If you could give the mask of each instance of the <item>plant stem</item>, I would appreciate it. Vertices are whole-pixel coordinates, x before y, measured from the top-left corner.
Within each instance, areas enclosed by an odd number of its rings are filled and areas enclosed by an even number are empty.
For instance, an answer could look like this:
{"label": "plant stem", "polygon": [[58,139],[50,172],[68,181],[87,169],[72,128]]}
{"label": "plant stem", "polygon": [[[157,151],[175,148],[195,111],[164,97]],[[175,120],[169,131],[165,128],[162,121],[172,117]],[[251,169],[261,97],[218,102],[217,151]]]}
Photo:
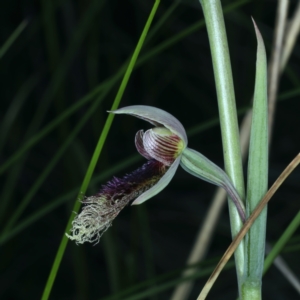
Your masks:
{"label": "plant stem", "polygon": [[[218,102],[221,128],[225,169],[239,194],[241,199],[245,199],[244,183],[240,145],[235,98],[232,75],[227,39],[222,9],[220,0],[200,0],[203,10],[207,28],[212,58]],[[232,201],[229,201],[229,208],[232,236],[235,237],[243,225],[236,208]],[[235,252],[235,258],[238,282],[241,281],[244,270],[244,244],[243,240]]]}

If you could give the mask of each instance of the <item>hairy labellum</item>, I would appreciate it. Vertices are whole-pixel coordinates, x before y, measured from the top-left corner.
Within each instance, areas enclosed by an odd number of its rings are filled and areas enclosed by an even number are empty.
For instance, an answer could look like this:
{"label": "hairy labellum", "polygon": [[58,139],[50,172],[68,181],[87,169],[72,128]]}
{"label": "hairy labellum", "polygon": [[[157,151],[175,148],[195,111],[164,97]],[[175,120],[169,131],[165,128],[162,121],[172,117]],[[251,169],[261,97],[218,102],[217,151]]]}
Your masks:
{"label": "hairy labellum", "polygon": [[166,172],[168,168],[162,163],[155,160],[150,160],[143,165],[143,166],[132,173],[120,178],[115,177],[105,185],[102,188],[99,193],[93,196],[85,198],[83,201],[84,206],[80,214],[76,216],[72,223],[71,235],[66,234],[71,240],[75,240],[77,244],[81,244],[85,242],[98,242],[102,234],[110,227],[113,220],[127,204],[155,185]]}

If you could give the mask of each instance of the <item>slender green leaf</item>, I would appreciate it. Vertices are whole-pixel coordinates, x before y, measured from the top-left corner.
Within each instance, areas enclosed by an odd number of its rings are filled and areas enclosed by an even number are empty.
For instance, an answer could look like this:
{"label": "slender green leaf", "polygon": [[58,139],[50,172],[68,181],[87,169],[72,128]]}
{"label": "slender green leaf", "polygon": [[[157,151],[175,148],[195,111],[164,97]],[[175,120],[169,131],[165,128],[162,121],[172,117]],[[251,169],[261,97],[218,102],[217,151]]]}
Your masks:
{"label": "slender green leaf", "polygon": [[[247,192],[246,205],[247,216],[249,216],[266,193],[268,186],[268,117],[267,90],[267,65],[265,48],[262,37],[255,23],[254,24],[258,44],[257,51],[256,72],[254,98],[251,130],[249,151],[248,172]],[[265,236],[266,226],[267,208],[265,207],[250,229],[245,239],[246,251],[246,255],[245,276],[242,289],[242,299],[260,299],[262,274],[265,250]]]}

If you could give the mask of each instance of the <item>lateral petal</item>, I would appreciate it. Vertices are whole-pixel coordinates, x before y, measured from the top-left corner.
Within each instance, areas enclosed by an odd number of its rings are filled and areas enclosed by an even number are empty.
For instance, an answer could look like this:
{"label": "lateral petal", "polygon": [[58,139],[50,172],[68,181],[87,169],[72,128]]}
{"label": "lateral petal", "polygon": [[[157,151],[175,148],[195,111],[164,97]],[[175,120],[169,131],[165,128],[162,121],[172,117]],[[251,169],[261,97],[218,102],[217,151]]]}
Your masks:
{"label": "lateral petal", "polygon": [[157,194],[165,188],[169,183],[173,177],[178,167],[180,162],[181,156],[178,156],[168,170],[155,185],[145,192],[138,197],[132,204],[133,205],[137,205],[142,203],[151,198]]}

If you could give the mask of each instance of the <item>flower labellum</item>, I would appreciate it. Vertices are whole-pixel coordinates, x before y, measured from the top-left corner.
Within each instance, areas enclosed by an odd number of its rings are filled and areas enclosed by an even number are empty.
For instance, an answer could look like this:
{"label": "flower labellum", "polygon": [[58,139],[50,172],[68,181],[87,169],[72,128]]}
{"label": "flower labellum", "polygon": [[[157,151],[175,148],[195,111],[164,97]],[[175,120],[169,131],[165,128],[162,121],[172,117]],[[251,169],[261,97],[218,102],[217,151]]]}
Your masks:
{"label": "flower labellum", "polygon": [[84,206],[81,212],[75,218],[72,223],[71,235],[66,233],[67,237],[79,244],[86,242],[98,242],[101,236],[111,225],[113,220],[126,205],[133,200],[133,204],[140,204],[154,196],[166,187],[174,175],[179,165],[182,153],[187,145],[187,138],[185,130],[181,123],[174,117],[170,114],[160,109],[147,106],[129,106],[110,112],[117,114],[128,114],[140,118],[153,124],[155,127],[144,132],[143,130],[138,131],[135,138],[135,142],[138,152],[148,160],[144,165],[135,171],[121,178],[115,177],[105,185],[101,189],[98,194],[86,198],[82,201]]}

